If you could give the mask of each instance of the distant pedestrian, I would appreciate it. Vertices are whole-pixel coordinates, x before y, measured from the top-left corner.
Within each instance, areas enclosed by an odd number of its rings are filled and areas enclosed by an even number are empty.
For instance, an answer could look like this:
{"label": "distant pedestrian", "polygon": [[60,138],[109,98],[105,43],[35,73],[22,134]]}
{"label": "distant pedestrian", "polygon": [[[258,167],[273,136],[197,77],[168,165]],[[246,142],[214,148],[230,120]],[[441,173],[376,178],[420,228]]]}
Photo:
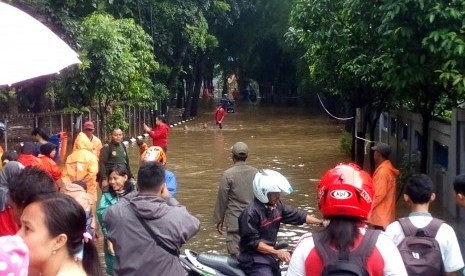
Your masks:
{"label": "distant pedestrian", "polygon": [[377,166],[377,167],[373,175],[373,181],[375,189],[375,193],[373,205],[373,210],[369,219],[369,223],[376,229],[384,230],[386,226],[393,222],[395,219],[396,184],[396,179],[400,172],[391,164],[389,157],[391,150],[390,146],[384,143],[378,143],[377,145],[371,148],[374,152],[374,160]]}
{"label": "distant pedestrian", "polygon": [[238,218],[242,211],[246,208],[249,203],[253,202],[254,197],[252,184],[258,170],[256,168],[246,164],[249,152],[248,146],[242,142],[236,142],[231,149],[231,158],[233,162],[233,166],[225,171],[222,176],[219,186],[216,203],[213,216],[218,233],[223,235],[225,230],[227,235],[226,240],[227,251],[230,255],[238,257],[239,252],[239,233]]}
{"label": "distant pedestrian", "polygon": [[225,110],[221,103],[219,103],[216,109],[215,114],[215,122],[216,126],[217,126],[221,129],[223,128],[222,123],[225,117]]}
{"label": "distant pedestrian", "polygon": [[160,115],[158,115],[155,120],[155,127],[151,128],[144,124],[144,129],[149,135],[152,138],[153,142],[153,146],[158,146],[162,148],[165,153],[167,153],[167,148],[169,131],[169,127],[166,120],[164,116]]}

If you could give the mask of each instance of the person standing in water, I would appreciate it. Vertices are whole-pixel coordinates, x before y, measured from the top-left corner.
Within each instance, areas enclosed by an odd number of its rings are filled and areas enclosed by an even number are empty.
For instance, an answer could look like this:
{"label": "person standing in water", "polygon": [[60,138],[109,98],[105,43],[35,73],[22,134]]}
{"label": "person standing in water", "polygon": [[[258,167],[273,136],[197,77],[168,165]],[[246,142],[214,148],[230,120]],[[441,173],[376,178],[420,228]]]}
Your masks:
{"label": "person standing in water", "polygon": [[104,193],[105,192],[108,191],[108,178],[109,174],[108,173],[111,168],[118,164],[122,164],[126,167],[130,181],[133,182],[133,175],[130,169],[129,160],[126,148],[122,142],[123,140],[123,133],[121,129],[115,128],[111,133],[111,140],[109,144],[105,144],[102,149],[100,153],[99,162],[99,177],[100,187]]}
{"label": "person standing in water", "polygon": [[224,119],[225,115],[225,110],[222,105],[223,104],[219,103],[216,109],[215,114],[215,125],[222,129],[222,123]]}
{"label": "person standing in water", "polygon": [[156,118],[155,123],[155,127],[151,128],[144,124],[144,129],[149,135],[152,138],[153,142],[153,146],[158,146],[162,148],[165,153],[167,153],[167,144],[169,129],[169,127],[164,117],[165,116],[158,115]]}
{"label": "person standing in water", "polygon": [[255,176],[258,171],[256,168],[246,164],[246,160],[249,152],[248,146],[242,142],[236,142],[231,149],[231,158],[234,164],[233,166],[225,171],[222,176],[218,191],[217,199],[213,217],[219,234],[223,236],[226,227],[226,242],[228,253],[232,256],[238,257],[239,253],[239,233],[238,218],[242,211],[253,201],[254,197],[252,185]]}

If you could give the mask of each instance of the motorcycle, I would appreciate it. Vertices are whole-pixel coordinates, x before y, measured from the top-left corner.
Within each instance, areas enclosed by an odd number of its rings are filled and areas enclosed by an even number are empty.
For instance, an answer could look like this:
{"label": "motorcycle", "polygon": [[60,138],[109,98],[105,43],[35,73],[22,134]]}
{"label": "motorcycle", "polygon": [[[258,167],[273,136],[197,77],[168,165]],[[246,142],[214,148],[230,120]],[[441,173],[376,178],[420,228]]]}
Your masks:
{"label": "motorcycle", "polygon": [[[189,249],[185,249],[185,255],[181,255],[179,258],[182,265],[186,271],[188,276],[204,275],[223,276],[246,276],[240,267],[239,261],[235,257],[206,253],[198,253]],[[275,249],[284,249],[288,247],[288,244],[284,242],[279,242],[281,243],[276,244]]]}

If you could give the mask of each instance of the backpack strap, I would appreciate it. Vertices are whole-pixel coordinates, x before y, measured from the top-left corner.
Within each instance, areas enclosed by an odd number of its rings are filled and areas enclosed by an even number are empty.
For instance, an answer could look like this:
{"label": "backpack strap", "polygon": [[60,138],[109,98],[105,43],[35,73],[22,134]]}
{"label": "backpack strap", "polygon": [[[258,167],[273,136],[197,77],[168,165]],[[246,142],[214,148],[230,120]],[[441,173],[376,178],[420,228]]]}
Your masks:
{"label": "backpack strap", "polygon": [[365,234],[360,245],[352,252],[351,251],[351,256],[353,256],[353,260],[358,257],[362,263],[363,266],[366,266],[366,262],[368,258],[372,253],[376,246],[376,243],[381,232],[381,230],[377,230],[367,229]]}
{"label": "backpack strap", "polygon": [[419,231],[423,232],[423,236],[432,237],[430,238],[435,238],[438,231],[440,227],[444,221],[440,219],[434,218],[432,218],[431,222],[426,226],[423,228],[416,228],[408,217],[403,217],[405,218],[399,218],[398,220],[401,226],[405,236],[413,236],[418,235]]}
{"label": "backpack strap", "polygon": [[412,222],[410,221],[409,217],[402,217],[404,218],[399,218],[398,221],[400,224],[405,236],[412,236],[416,235],[418,228],[414,226]]}
{"label": "backpack strap", "polygon": [[[155,242],[156,245],[160,247],[165,251],[170,254],[176,257],[179,257],[180,253],[181,252],[177,249],[173,249],[167,246],[162,240],[162,238],[155,234],[152,229],[148,226],[146,221],[142,218],[138,216],[133,208],[129,208],[137,219],[138,219],[140,223],[146,231]],[[123,197],[119,200],[125,200],[129,203],[129,198]]]}
{"label": "backpack strap", "polygon": [[444,222],[443,220],[435,218],[432,219],[432,220],[427,226],[422,229],[424,233],[424,235],[433,238],[435,238],[440,227]]}
{"label": "backpack strap", "polygon": [[316,233],[312,233],[313,241],[314,241],[315,249],[316,249],[318,254],[321,258],[323,262],[323,264],[326,264],[330,262],[330,256],[328,252],[328,250],[332,250],[328,247],[330,246],[324,246],[321,240],[322,238],[322,236],[320,232],[314,232]]}
{"label": "backpack strap", "polygon": [[[350,252],[348,251],[342,251],[338,253],[338,260],[352,260],[358,262],[357,259],[360,261],[362,266],[366,264],[366,260],[372,253],[376,245],[377,239],[382,230],[374,230],[368,229],[363,237],[361,242],[359,246],[354,250]],[[312,234],[315,246],[315,248],[322,259],[323,263],[328,265],[331,261],[335,261],[334,257],[332,258],[330,257],[336,254],[329,246],[324,246],[321,240],[321,233],[317,232]]]}

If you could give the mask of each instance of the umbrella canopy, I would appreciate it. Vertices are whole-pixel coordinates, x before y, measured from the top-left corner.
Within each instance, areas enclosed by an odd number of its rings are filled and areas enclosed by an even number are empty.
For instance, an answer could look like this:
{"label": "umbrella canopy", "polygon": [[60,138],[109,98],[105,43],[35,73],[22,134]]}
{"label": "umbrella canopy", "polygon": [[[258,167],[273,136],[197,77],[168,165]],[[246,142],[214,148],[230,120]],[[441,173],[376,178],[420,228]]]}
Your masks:
{"label": "umbrella canopy", "polygon": [[68,45],[47,27],[26,13],[10,5],[0,2],[0,85],[8,85],[40,76],[57,73],[62,69],[72,64],[80,63],[77,53],[71,49]]}

